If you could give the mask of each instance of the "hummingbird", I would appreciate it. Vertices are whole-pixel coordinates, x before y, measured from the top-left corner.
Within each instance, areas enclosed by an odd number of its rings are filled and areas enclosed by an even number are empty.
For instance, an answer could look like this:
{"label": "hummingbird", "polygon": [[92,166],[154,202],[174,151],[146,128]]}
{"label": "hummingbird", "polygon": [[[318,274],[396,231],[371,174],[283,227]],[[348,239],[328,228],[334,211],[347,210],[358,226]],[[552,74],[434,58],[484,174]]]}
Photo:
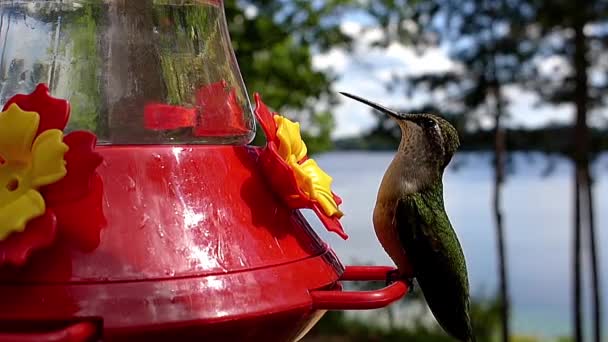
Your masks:
{"label": "hummingbird", "polygon": [[431,311],[439,324],[449,335],[463,342],[474,342],[474,338],[469,314],[470,308],[468,275],[464,254],[456,233],[452,226],[445,209],[443,195],[443,173],[460,144],[457,131],[451,124],[439,116],[430,114],[410,114],[400,113],[373,102],[348,93],[341,94],[363,103],[393,118],[401,128],[401,140],[397,152],[384,175],[379,189],[373,214],[373,223],[376,235],[383,248],[397,266],[397,270],[387,275],[389,281],[403,279],[410,282],[415,278]]}

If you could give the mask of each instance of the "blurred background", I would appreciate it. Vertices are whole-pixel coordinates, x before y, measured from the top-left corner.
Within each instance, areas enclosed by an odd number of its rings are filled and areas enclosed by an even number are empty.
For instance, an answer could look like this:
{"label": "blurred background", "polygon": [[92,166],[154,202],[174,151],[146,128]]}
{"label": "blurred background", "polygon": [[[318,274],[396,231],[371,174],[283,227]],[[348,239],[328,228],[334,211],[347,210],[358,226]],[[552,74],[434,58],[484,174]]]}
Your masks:
{"label": "blurred background", "polygon": [[[608,231],[603,229],[608,219],[608,111],[608,0],[224,0],[230,36],[250,98],[258,91],[271,109],[301,123],[310,154],[334,179],[333,190],[344,199],[342,223],[350,237],[346,242],[322,228],[314,214],[306,215],[345,264],[393,265],[373,234],[372,213],[379,184],[398,144],[401,135],[394,122],[363,105],[338,95],[340,91],[356,94],[400,111],[437,113],[453,123],[459,132],[462,145],[444,176],[446,208],[466,253],[472,292],[473,321],[478,341],[608,341],[606,303],[608,260],[603,248],[608,241]],[[71,97],[77,126],[109,133],[104,127],[95,127],[98,117],[101,95],[97,93],[99,60],[83,58],[97,55],[95,11],[62,19],[72,44],[66,48],[46,35],[29,34],[35,31],[47,33],[18,11],[0,12],[0,100],[12,96],[24,79],[25,59],[14,59],[10,51],[27,43],[8,39],[25,32],[37,55],[51,55],[63,49],[88,62],[72,65],[70,58],[57,59],[71,83],[66,87],[81,95]],[[415,291],[389,308],[373,312],[328,312],[304,341],[450,341],[433,319],[420,293]],[[142,43],[142,53],[127,58],[114,54],[117,75],[126,62],[143,77],[133,88],[142,93],[160,93],[149,65],[162,65],[148,49],[150,32],[138,29],[136,18],[143,0],[131,0],[134,5],[119,20],[126,35]],[[204,71],[216,47],[203,46],[210,56],[192,61],[180,55],[164,67],[188,81],[208,76]],[[216,22],[215,11],[192,12],[179,20],[208,29]],[[113,141],[130,141],[139,123],[124,116],[113,124],[126,127]],[[217,0],[149,0],[154,5],[201,3],[217,5]],[[39,79],[49,71],[42,64],[32,67],[32,79]],[[353,283],[352,289],[378,289],[385,284]],[[225,60],[223,66],[212,63],[211,72],[234,67]],[[55,18],[42,11],[37,16],[43,24]],[[180,31],[182,41],[191,42],[190,31]],[[254,144],[263,144],[264,136],[259,128]],[[132,107],[140,106],[144,97],[133,97]],[[170,47],[183,47],[170,40],[161,42]],[[23,5],[24,1],[6,1],[2,4]],[[171,103],[182,103],[174,91]]]}
{"label": "blurred background", "polygon": [[[608,1],[536,0],[229,0],[225,1],[232,42],[250,95],[258,91],[272,109],[301,122],[306,142],[321,166],[334,178],[334,190],[345,199],[343,223],[351,239],[345,241],[316,229],[346,264],[391,264],[373,234],[371,216],[379,183],[399,141],[399,131],[390,120],[360,104],[340,97],[338,91],[350,92],[402,111],[438,113],[452,122],[460,131],[462,147],[445,174],[446,207],[459,236],[468,262],[473,300],[473,318],[478,341],[601,341],[608,323],[604,314],[606,286],[602,278],[608,267],[603,247],[608,240],[605,224],[608,210],[606,174],[608,170],[606,96],[608,81]],[[437,326],[417,291],[387,309],[369,313],[328,313],[305,341],[449,341]],[[353,284],[354,289],[378,288],[384,284]],[[261,132],[254,143],[264,142]],[[314,214],[306,217],[317,224]]]}

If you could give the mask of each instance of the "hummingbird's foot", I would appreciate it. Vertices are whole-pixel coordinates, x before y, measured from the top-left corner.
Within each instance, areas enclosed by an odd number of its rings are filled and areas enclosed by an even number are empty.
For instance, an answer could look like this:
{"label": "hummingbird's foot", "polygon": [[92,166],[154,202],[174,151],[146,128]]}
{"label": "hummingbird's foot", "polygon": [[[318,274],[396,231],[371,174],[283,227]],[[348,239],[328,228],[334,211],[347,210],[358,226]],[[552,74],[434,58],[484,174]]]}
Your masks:
{"label": "hummingbird's foot", "polygon": [[414,291],[415,290],[415,286],[414,279],[412,278],[407,278],[406,281],[408,288],[408,293],[410,293]]}
{"label": "hummingbird's foot", "polygon": [[408,287],[408,292],[413,292],[415,287],[414,282],[414,278],[403,275],[398,269],[396,269],[388,272],[387,271],[386,280],[386,286],[387,286],[396,281],[401,281],[399,280],[405,281]]}
{"label": "hummingbird's foot", "polygon": [[403,278],[400,271],[397,269],[387,272],[386,279],[386,286],[387,286],[396,281],[402,280]]}

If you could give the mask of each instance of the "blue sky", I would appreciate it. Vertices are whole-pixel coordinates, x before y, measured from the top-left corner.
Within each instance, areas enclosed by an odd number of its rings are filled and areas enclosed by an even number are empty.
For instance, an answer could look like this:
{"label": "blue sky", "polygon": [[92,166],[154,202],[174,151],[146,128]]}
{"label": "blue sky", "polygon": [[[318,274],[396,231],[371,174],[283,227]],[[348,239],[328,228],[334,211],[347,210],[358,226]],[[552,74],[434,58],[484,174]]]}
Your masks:
{"label": "blue sky", "polygon": [[[415,105],[424,99],[419,96],[407,98],[403,91],[388,92],[384,86],[392,74],[405,75],[414,75],[449,70],[459,66],[449,59],[445,46],[427,50],[424,55],[418,55],[411,49],[395,42],[387,48],[370,47],[370,43],[382,36],[382,32],[362,15],[354,14],[345,17],[341,25],[342,31],[356,38],[356,42],[352,53],[338,48],[327,52],[315,54],[313,60],[314,67],[322,70],[329,69],[340,78],[332,85],[335,92],[346,91],[362,96],[389,106],[399,107]],[[507,122],[507,126],[516,126],[537,127],[548,122],[571,122],[574,113],[571,106],[556,107],[550,106],[535,107],[536,98],[533,94],[525,92],[516,87],[507,87],[504,92],[510,103],[509,110],[511,117]],[[337,128],[334,133],[334,138],[357,135],[372,127],[375,121],[368,108],[354,101],[342,98],[341,103],[335,110]],[[551,72],[552,66],[560,62],[549,59],[542,62],[546,72]],[[486,120],[481,123],[483,127],[490,127],[492,121]]]}

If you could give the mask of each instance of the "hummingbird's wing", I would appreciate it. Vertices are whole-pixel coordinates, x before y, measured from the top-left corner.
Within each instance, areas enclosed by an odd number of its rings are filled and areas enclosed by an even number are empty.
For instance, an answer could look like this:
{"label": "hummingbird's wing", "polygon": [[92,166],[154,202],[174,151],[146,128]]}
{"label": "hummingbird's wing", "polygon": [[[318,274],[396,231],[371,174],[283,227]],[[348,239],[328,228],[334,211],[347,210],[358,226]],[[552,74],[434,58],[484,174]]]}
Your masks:
{"label": "hummingbird's wing", "polygon": [[434,196],[422,193],[408,195],[398,201],[395,216],[395,224],[398,230],[401,242],[411,263],[417,281],[433,314],[438,322],[446,332],[462,341],[471,341],[473,337],[469,315],[469,289],[465,259],[459,242],[445,211],[442,196]]}

